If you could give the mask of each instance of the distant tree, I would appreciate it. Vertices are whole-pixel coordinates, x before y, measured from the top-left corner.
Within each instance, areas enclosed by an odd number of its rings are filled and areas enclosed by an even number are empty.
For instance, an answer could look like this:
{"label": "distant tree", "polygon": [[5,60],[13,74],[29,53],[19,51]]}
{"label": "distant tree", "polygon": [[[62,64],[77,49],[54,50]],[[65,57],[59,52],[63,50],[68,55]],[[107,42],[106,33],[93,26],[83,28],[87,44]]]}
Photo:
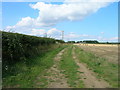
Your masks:
{"label": "distant tree", "polygon": [[61,40],[56,40],[56,43],[65,43],[65,41]]}
{"label": "distant tree", "polygon": [[100,43],[96,40],[85,40],[82,42],[87,43]]}
{"label": "distant tree", "polygon": [[66,43],[75,43],[75,41],[69,41]]}
{"label": "distant tree", "polygon": [[77,41],[77,43],[82,43],[84,41]]}

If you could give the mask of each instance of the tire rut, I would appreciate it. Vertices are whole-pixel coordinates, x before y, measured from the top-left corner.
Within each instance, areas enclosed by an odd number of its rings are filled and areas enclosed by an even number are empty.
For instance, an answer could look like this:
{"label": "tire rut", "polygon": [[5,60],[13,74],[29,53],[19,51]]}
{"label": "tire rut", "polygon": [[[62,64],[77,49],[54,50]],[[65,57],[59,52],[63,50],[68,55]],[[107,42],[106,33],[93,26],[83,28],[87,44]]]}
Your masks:
{"label": "tire rut", "polygon": [[66,79],[64,74],[60,73],[63,71],[59,70],[58,66],[59,64],[60,59],[61,61],[61,57],[65,50],[64,48],[63,50],[58,53],[54,59],[54,64],[48,71],[48,73],[51,73],[51,75],[46,77],[48,80],[48,88],[69,88],[68,84],[67,83],[67,79]]}
{"label": "tire rut", "polygon": [[80,75],[84,83],[86,88],[106,88],[110,87],[108,83],[103,80],[98,80],[95,76],[94,77],[95,73],[89,70],[85,64],[79,62],[79,60],[76,55],[75,52],[75,47],[73,47],[73,53],[72,51],[73,58],[78,66],[81,67],[77,70],[80,72],[82,72]]}

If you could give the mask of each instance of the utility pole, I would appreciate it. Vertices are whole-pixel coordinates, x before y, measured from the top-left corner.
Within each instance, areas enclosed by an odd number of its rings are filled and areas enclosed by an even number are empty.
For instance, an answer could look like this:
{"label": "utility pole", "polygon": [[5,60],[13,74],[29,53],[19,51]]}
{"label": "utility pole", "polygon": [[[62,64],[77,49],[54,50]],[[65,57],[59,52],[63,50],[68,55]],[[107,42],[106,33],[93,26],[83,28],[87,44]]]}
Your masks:
{"label": "utility pole", "polygon": [[62,41],[64,38],[64,31],[62,31]]}
{"label": "utility pole", "polygon": [[47,34],[46,32],[44,37],[48,38],[47,37]]}

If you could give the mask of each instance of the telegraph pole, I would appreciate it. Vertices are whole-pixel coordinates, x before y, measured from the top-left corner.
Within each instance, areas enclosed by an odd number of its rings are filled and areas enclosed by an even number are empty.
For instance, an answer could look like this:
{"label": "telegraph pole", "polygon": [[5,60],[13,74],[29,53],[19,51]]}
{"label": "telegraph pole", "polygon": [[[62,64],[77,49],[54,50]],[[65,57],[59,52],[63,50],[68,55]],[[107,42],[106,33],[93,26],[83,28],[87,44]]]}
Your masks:
{"label": "telegraph pole", "polygon": [[47,37],[47,34],[46,32],[44,37],[48,38]]}
{"label": "telegraph pole", "polygon": [[62,41],[64,38],[64,31],[62,31]]}

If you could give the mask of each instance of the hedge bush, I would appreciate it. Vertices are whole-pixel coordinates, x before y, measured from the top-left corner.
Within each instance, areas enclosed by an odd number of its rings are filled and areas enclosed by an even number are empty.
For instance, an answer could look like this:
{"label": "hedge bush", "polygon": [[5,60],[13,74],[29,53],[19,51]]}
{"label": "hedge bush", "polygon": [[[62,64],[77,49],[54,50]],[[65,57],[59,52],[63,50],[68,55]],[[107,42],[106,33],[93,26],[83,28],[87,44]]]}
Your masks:
{"label": "hedge bush", "polygon": [[7,32],[2,32],[2,62],[3,76],[4,74],[7,70],[10,65],[14,65],[16,63],[20,61],[26,62],[27,59],[39,54],[42,53],[42,49],[43,47],[47,47],[53,44],[55,44],[56,40],[55,42],[55,39],[50,38],[46,38],[34,36],[27,35],[15,33]]}

